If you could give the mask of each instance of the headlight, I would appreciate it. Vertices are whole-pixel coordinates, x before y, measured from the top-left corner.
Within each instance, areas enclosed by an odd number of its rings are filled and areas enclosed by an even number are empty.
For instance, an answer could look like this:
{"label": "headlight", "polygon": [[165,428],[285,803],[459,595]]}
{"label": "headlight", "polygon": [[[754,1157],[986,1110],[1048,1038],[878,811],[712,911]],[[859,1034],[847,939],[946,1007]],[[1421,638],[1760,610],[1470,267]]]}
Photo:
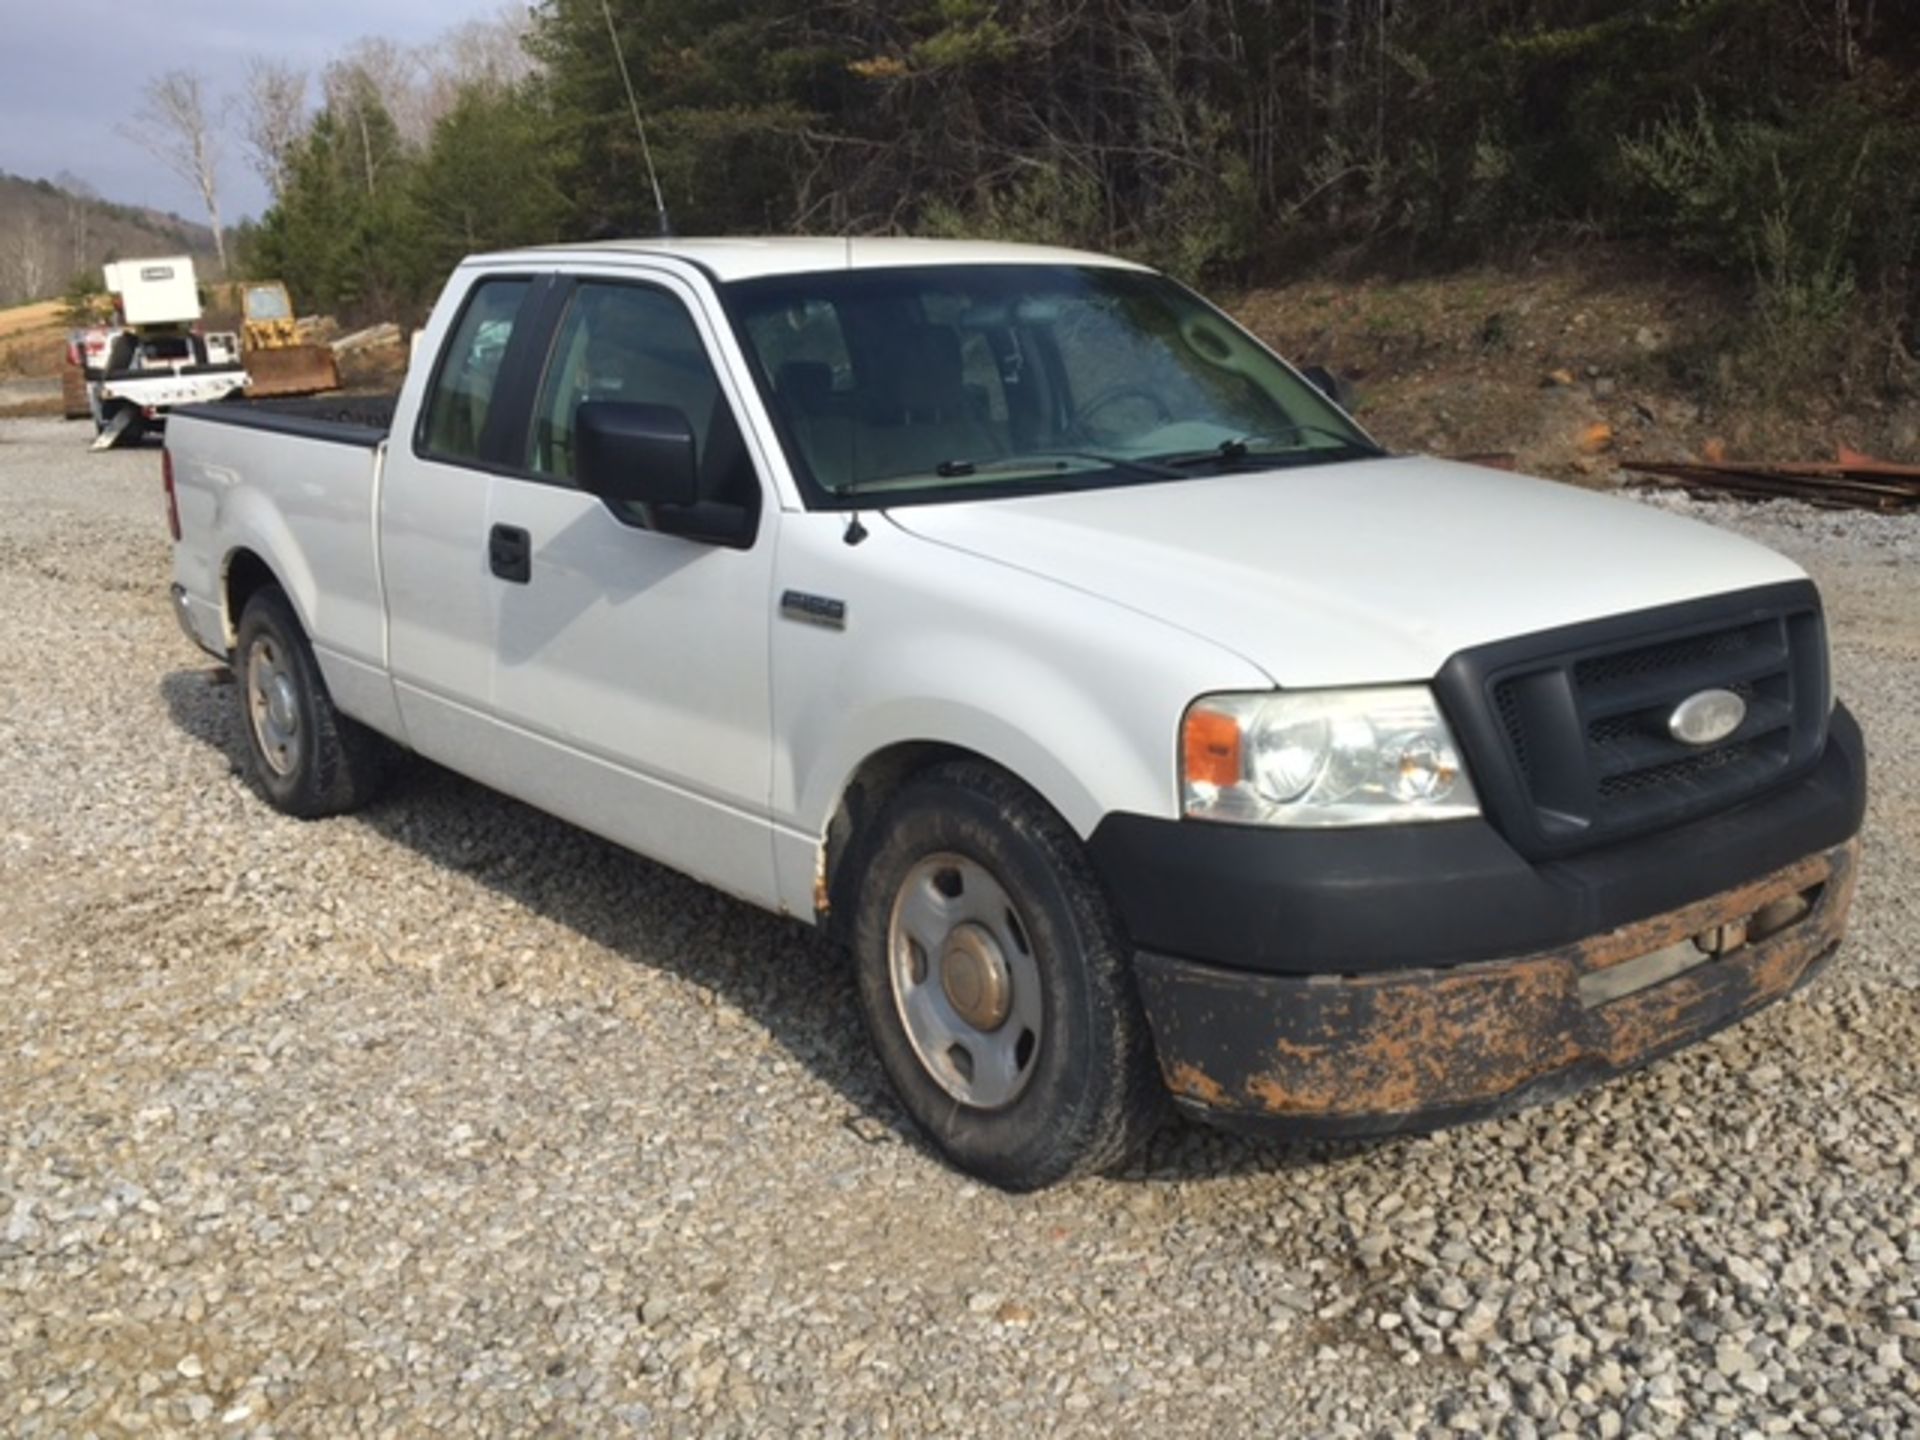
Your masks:
{"label": "headlight", "polygon": [[1479,814],[1477,798],[1446,723],[1429,690],[1421,685],[1372,689],[1208,696],[1192,704],[1183,720],[1182,751],[1182,806],[1187,817],[1244,823],[1330,827],[1451,819]]}

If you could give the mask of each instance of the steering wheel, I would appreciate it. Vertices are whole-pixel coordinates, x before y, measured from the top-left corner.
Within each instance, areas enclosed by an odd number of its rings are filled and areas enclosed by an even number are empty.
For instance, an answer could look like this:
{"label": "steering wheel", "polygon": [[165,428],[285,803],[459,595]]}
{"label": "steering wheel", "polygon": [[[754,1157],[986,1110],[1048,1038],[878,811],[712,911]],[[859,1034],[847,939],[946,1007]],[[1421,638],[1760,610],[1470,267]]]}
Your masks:
{"label": "steering wheel", "polygon": [[1090,428],[1091,417],[1100,411],[1124,399],[1137,399],[1147,402],[1157,413],[1156,424],[1170,424],[1174,417],[1164,400],[1152,390],[1141,384],[1123,381],[1103,390],[1075,409],[1072,418],[1073,425],[1084,432]]}

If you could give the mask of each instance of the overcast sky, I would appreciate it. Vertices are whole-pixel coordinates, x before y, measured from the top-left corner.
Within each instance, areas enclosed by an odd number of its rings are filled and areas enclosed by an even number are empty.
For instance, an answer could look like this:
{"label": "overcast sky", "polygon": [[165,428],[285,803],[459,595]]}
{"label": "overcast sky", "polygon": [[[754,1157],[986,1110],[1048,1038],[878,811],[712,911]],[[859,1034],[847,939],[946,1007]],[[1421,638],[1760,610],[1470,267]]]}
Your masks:
{"label": "overcast sky", "polygon": [[[0,46],[0,170],[32,178],[51,178],[64,169],[91,183],[105,199],[154,206],[200,221],[206,218],[198,194],[114,130],[140,106],[141,87],[150,76],[174,68],[199,69],[218,94],[238,92],[251,55],[265,55],[316,70],[357,37],[378,34],[409,45],[425,42],[460,22],[499,14],[500,0],[171,0],[159,5],[128,5],[125,0],[4,0],[5,40]],[[229,136],[221,169],[223,218],[231,221],[261,210],[267,198],[236,137]]]}

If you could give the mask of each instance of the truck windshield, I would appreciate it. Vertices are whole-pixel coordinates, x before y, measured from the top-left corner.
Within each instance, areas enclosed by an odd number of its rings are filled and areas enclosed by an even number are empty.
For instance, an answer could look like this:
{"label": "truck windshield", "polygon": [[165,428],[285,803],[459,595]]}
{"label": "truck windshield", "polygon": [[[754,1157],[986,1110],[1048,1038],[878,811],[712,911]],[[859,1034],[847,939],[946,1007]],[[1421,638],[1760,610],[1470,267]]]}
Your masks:
{"label": "truck windshield", "polygon": [[727,303],[810,501],[821,506],[924,503],[1004,494],[1178,480],[1225,470],[1332,463],[1382,453],[1340,411],[1247,334],[1178,284],[1150,273],[1112,267],[985,264],[821,272],[736,282],[726,288]]}

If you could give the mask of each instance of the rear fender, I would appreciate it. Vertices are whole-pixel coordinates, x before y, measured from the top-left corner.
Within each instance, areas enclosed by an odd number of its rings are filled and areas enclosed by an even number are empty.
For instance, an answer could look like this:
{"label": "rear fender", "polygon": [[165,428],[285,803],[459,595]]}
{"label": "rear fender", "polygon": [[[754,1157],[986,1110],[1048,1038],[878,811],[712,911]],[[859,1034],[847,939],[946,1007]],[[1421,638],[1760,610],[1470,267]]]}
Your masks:
{"label": "rear fender", "polygon": [[231,649],[240,617],[230,606],[231,578],[237,557],[249,552],[265,566],[288,597],[309,638],[318,633],[320,593],[313,574],[282,513],[257,490],[239,488],[227,492],[223,529],[229,540],[222,559],[219,582],[225,636]]}

